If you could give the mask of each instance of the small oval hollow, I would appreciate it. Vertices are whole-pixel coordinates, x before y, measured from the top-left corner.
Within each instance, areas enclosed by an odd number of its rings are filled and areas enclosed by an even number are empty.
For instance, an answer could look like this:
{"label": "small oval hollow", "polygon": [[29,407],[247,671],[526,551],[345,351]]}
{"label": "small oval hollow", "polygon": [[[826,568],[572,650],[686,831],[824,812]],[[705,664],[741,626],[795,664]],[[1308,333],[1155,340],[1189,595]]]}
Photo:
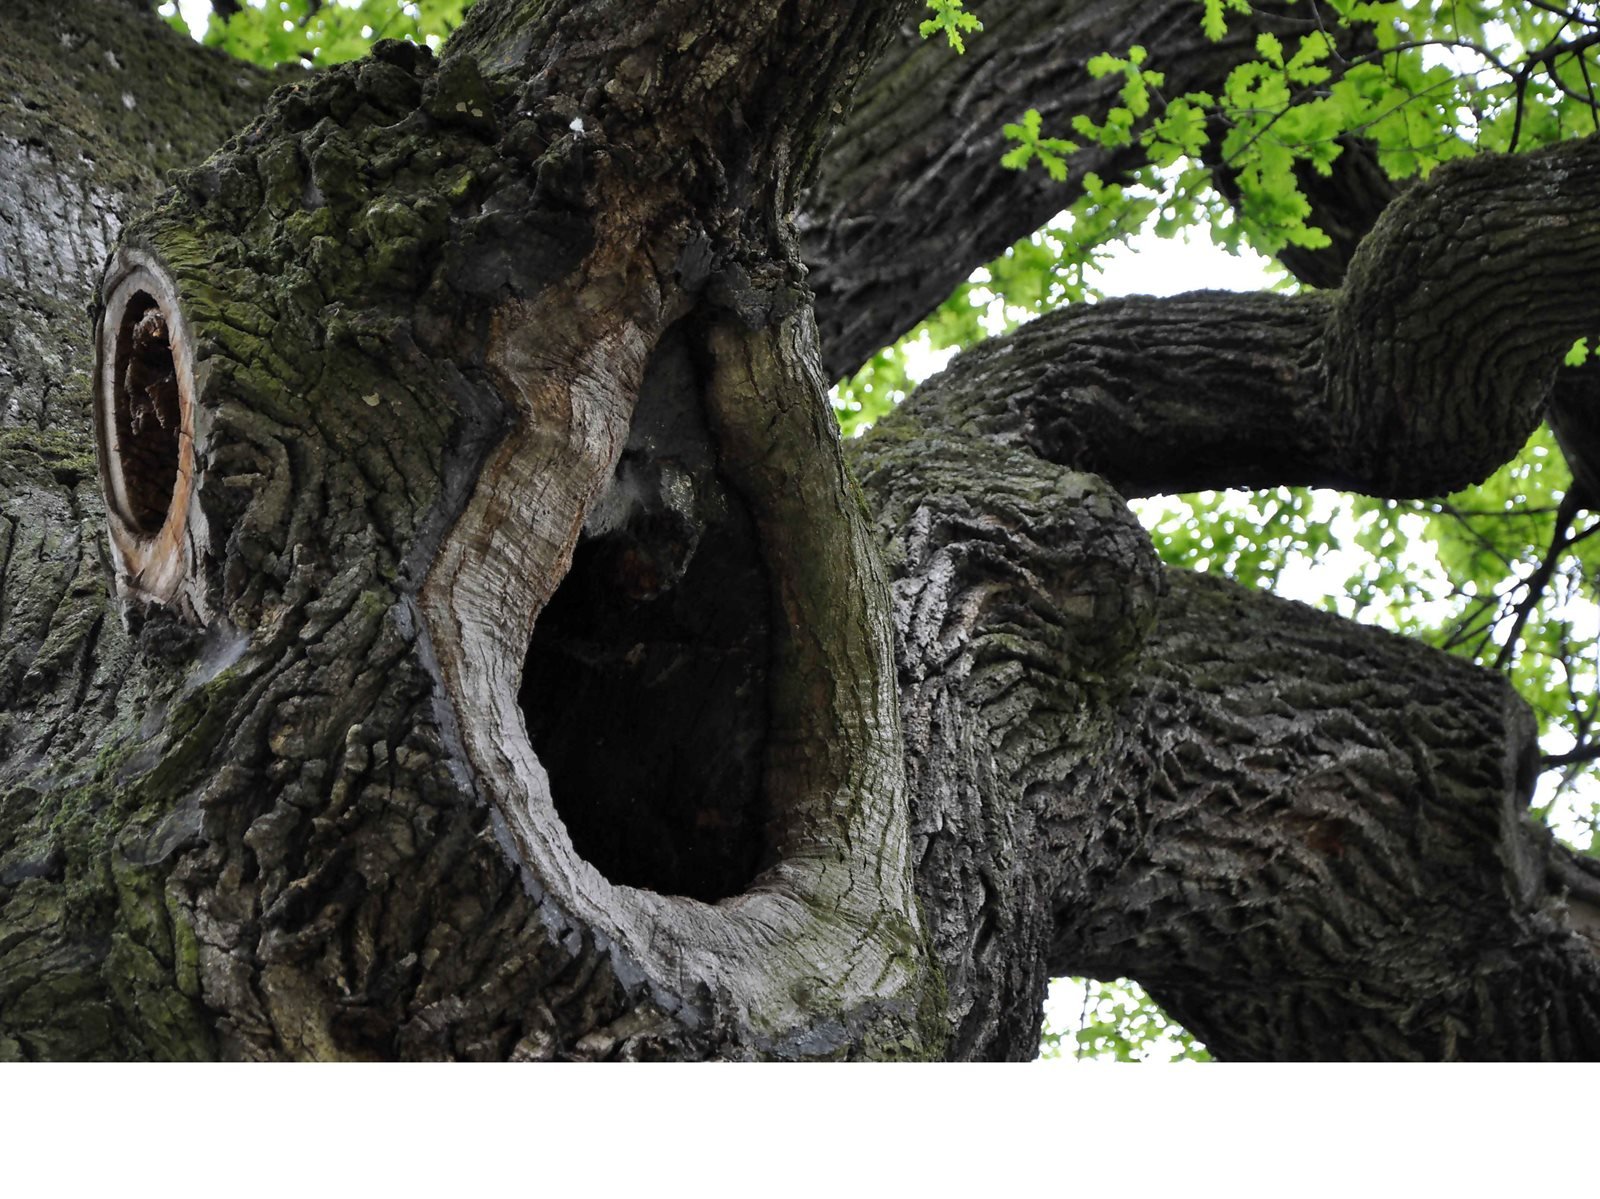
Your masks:
{"label": "small oval hollow", "polygon": [[153,537],[166,523],[177,485],[180,462],[182,416],[177,373],[167,318],[154,297],[140,290],[130,297],[117,327],[113,373],[111,381],[116,455],[118,467],[114,497],[122,519],[142,537]]}

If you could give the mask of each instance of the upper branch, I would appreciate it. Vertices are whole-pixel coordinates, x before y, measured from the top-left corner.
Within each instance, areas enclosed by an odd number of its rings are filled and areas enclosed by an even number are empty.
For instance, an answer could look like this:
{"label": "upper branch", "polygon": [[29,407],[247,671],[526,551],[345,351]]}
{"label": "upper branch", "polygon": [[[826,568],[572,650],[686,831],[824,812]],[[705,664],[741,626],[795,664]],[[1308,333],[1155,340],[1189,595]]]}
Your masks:
{"label": "upper branch", "polygon": [[[975,270],[1072,203],[1089,171],[1111,178],[1138,165],[1138,148],[1085,147],[1070,158],[1068,179],[1059,183],[1042,171],[1012,171],[1000,165],[1007,146],[1002,127],[1035,107],[1049,129],[1065,129],[1079,112],[1100,118],[1117,101],[1118,79],[1092,79],[1085,64],[1096,53],[1142,45],[1166,73],[1166,94],[1217,90],[1232,67],[1253,57],[1256,37],[1264,31],[1286,37],[1315,31],[1317,22],[1300,7],[1258,3],[1250,16],[1234,16],[1221,43],[1207,40],[1192,0],[985,0],[982,32],[959,57],[939,42],[924,43],[907,27],[859,89],[854,112],[829,145],[818,184],[807,198],[802,219],[803,245],[817,297],[817,317],[830,378],[847,375],[926,316]],[[1318,221],[1335,237],[1335,250],[1297,256],[1291,266],[1318,286],[1336,281],[1343,264],[1325,261],[1331,253],[1347,256],[1376,213],[1369,192],[1375,170],[1367,158],[1354,173],[1342,159],[1330,180],[1309,173],[1304,182]]]}
{"label": "upper branch", "polygon": [[1481,480],[1518,451],[1539,420],[1563,350],[1595,320],[1589,280],[1600,263],[1600,229],[1591,200],[1600,179],[1600,140],[1588,138],[1522,157],[1484,157],[1450,165],[1392,205],[1356,256],[1342,291],[1303,298],[1202,292],[1164,300],[1136,298],[1058,312],[966,353],[884,423],[888,428],[955,429],[1020,442],[1051,461],[1104,474],[1126,495],[1234,486],[1323,485],[1394,497],[1436,495]]}

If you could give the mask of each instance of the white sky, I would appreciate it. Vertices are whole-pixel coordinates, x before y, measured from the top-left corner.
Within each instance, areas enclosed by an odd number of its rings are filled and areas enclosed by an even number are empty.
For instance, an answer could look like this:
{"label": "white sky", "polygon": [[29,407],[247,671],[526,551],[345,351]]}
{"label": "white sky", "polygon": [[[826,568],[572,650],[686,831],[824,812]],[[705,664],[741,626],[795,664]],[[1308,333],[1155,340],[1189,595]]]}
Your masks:
{"label": "white sky", "polygon": [[177,0],[178,9],[192,33],[197,35],[203,32],[207,18],[210,12],[210,5],[209,0]]}

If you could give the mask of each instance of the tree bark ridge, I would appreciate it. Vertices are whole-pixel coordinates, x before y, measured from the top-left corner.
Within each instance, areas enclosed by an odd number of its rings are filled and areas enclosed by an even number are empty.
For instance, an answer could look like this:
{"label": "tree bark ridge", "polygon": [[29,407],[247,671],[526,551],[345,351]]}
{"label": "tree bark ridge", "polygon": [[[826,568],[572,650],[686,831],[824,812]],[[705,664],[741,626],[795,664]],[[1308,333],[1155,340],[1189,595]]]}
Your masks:
{"label": "tree bark ridge", "polygon": [[[1073,203],[1090,171],[1111,182],[1143,161],[1136,149],[1089,146],[1070,156],[1068,179],[1057,183],[1043,169],[1012,171],[1000,163],[1009,146],[1002,129],[1035,107],[1054,136],[1071,136],[1070,120],[1081,113],[1098,120],[1117,99],[1120,78],[1093,79],[1085,66],[1093,55],[1141,45],[1167,78],[1161,93],[1170,96],[1196,90],[1217,92],[1231,67],[1255,57],[1255,39],[1264,31],[1286,38],[1313,32],[1317,22],[1292,6],[1258,2],[1250,15],[1230,14],[1227,36],[1214,44],[1203,33],[1200,13],[1189,0],[986,0],[981,12],[985,27],[958,57],[941,39],[923,40],[908,22],[857,93],[852,114],[830,143],[819,182],[806,199],[801,220],[804,250],[815,292],[827,374],[845,377],[936,309],[970,274]],[[1340,242],[1353,247],[1360,234]],[[1344,215],[1330,210],[1330,224]]]}

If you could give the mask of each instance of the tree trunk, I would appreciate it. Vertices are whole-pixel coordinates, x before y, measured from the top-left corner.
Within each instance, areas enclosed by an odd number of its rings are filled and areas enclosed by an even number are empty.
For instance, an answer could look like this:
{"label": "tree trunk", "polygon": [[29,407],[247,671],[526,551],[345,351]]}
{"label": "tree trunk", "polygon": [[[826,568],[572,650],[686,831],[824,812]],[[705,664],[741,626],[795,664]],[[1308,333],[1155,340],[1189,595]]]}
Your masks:
{"label": "tree trunk", "polygon": [[[710,5],[666,19],[603,3],[571,11],[483,4],[442,64],[406,45],[281,90],[265,114],[126,228],[99,284],[92,404],[81,350],[55,386],[77,384],[70,418],[38,414],[8,456],[4,626],[12,653],[6,706],[3,1045],[22,1056],[927,1056],[944,1038],[909,881],[888,601],[840,460],[785,216],[827,130],[820,120],[860,72],[882,14],[874,6]],[[570,582],[611,592],[599,631],[551,622],[532,659],[576,655],[594,669],[525,673],[534,621],[567,573],[586,524],[594,550]],[[580,757],[598,728],[614,753],[659,763],[570,798],[581,857],[551,798],[550,776]],[[696,604],[730,586],[752,608],[752,628],[730,647]],[[619,687],[648,688],[663,707],[638,728],[619,727],[610,700]],[[743,721],[724,766],[710,760],[705,709]],[[136,16],[117,16],[173,58],[220,64]],[[527,737],[575,719],[541,763]],[[84,416],[92,405],[101,448],[101,507]],[[725,669],[681,671],[705,650],[725,653]],[[665,65],[691,43],[701,48],[693,72]],[[85,30],[109,13],[81,4],[71,14]],[[56,38],[36,30],[41,61]]]}
{"label": "tree trunk", "polygon": [[[1113,486],[1132,487],[1110,429],[1070,415],[1083,398],[1183,439],[1159,370],[1144,379],[1087,320],[1031,356],[1009,341],[913,403],[856,454],[857,490],[832,422],[792,212],[819,169],[828,130],[907,3],[783,0],[642,5],[481,0],[441,62],[407,44],[282,87],[258,116],[269,81],[177,38],[130,4],[72,0],[59,13],[16,16],[0,145],[6,164],[0,341],[9,375],[0,452],[0,1058],[1025,1058],[1035,1053],[1046,978],[1068,968],[1142,976],[1221,1053],[1237,1056],[1596,1056],[1600,877],[1525,821],[1529,721],[1498,682],[1435,654],[1250,593],[1168,578]],[[1423,397],[1397,417],[1385,368],[1414,333],[1377,246],[1368,290],[1322,306],[1260,306],[1262,403],[1290,395],[1306,462],[1395,486],[1396,426],[1433,445],[1437,471],[1479,471],[1527,416],[1527,389],[1489,380],[1464,419]],[[1188,338],[1223,387],[1242,361],[1224,343]],[[1249,437],[1222,431],[1216,461],[1260,463]],[[1126,318],[1232,331],[1183,309]],[[1548,165],[1581,191],[1590,151]],[[1016,368],[997,407],[983,365]]]}

